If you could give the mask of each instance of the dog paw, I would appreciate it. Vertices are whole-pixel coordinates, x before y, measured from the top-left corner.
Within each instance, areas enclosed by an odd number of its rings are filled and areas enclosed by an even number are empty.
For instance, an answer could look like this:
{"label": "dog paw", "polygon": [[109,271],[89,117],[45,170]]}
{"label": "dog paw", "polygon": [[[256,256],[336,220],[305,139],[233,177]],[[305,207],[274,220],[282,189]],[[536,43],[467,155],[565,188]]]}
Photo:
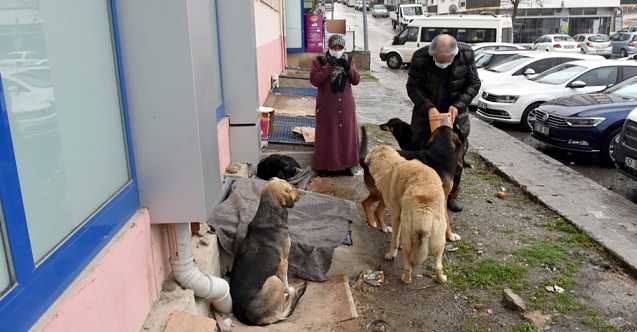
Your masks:
{"label": "dog paw", "polygon": [[404,273],[401,279],[402,282],[406,284],[411,284],[412,282],[412,278],[411,274]]}
{"label": "dog paw", "polygon": [[452,242],[456,242],[461,240],[462,239],[461,236],[456,233],[452,233],[448,240]]}
{"label": "dog paw", "polygon": [[436,280],[440,283],[445,284],[443,283],[447,283],[447,276],[441,273],[440,273],[436,275]]}
{"label": "dog paw", "polygon": [[382,229],[383,232],[386,233],[392,233],[392,227],[390,226],[384,226]]}
{"label": "dog paw", "polygon": [[390,261],[394,259],[396,255],[394,252],[395,251],[391,251],[389,252],[385,255],[385,259]]}

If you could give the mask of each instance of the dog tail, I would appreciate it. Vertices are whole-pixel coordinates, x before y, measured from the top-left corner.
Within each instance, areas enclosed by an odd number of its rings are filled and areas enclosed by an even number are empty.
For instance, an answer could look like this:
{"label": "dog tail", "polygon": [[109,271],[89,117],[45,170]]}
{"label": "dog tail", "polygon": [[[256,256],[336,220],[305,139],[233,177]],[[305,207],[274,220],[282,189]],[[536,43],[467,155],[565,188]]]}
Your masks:
{"label": "dog tail", "polygon": [[304,294],[307,288],[307,282],[302,282],[304,283],[297,287],[296,286],[295,291],[293,297],[291,300],[291,304],[289,312],[288,317],[293,313],[300,299]]}
{"label": "dog tail", "polygon": [[368,139],[367,130],[365,126],[361,126],[361,141],[359,153],[359,164],[363,169],[367,173],[369,169],[368,166],[365,161],[367,156],[368,150]]}
{"label": "dog tail", "polygon": [[[412,243],[411,259],[412,265],[422,265],[428,255],[431,234],[427,229],[426,225],[432,225],[434,217],[432,212],[428,209],[424,211],[417,214],[419,215],[414,215],[412,220],[417,221],[414,225],[413,233],[410,235],[409,239]],[[415,210],[413,213],[416,214]]]}
{"label": "dog tail", "polygon": [[288,296],[284,304],[283,310],[279,312],[276,322],[281,321],[286,319],[291,316],[299,302],[301,297],[303,296],[306,290],[307,286],[307,282],[303,282],[300,286],[290,287],[291,291]]}

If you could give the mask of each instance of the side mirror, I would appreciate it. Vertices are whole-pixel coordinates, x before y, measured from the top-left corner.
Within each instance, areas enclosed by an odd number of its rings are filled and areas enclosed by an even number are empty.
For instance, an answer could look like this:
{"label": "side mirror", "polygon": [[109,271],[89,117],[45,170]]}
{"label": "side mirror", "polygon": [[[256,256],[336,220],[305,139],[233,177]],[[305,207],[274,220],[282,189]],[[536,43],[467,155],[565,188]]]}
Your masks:
{"label": "side mirror", "polygon": [[393,45],[399,45],[399,36],[394,36],[393,41]]}
{"label": "side mirror", "polygon": [[536,71],[535,70],[531,68],[527,68],[524,72],[525,77],[526,76],[535,75],[536,73]]}
{"label": "side mirror", "polygon": [[587,84],[585,82],[581,81],[573,81],[567,86],[570,88],[578,89],[579,88],[583,88],[587,86]]}

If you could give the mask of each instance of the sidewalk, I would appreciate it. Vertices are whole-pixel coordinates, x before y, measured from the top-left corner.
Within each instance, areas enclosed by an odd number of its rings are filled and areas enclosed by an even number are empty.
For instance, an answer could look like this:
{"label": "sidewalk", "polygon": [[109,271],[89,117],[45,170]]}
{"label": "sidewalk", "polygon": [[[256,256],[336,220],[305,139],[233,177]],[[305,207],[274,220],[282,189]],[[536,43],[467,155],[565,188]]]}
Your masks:
{"label": "sidewalk", "polygon": [[633,271],[637,271],[637,205],[540,152],[483,121],[473,117],[471,121],[472,131],[470,137],[472,150],[476,152],[490,164],[497,168],[504,176],[524,189],[532,196],[566,219],[606,248],[629,266]]}

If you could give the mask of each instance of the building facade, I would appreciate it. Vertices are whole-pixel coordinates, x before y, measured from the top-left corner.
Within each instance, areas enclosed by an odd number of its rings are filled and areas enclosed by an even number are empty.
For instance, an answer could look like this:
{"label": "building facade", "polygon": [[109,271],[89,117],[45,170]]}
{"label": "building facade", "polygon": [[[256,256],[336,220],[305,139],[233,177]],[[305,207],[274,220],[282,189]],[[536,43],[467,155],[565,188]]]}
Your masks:
{"label": "building facade", "polygon": [[[514,23],[514,41],[520,43],[532,43],[540,36],[545,34],[564,33],[572,36],[581,33],[597,33],[610,34],[622,27],[622,12],[619,0],[604,0],[600,1],[590,0],[521,0]],[[508,0],[467,0],[466,11],[475,13],[487,11],[497,14],[511,14],[513,4]]]}
{"label": "building facade", "polygon": [[171,270],[167,238],[163,224],[205,222],[226,188],[221,174],[230,160],[254,163],[259,160],[258,108],[266,98],[272,76],[284,70],[283,4],[277,0],[226,1],[214,0],[139,0],[133,1],[99,0],[72,1],[0,0],[0,242],[0,331],[139,331]]}

